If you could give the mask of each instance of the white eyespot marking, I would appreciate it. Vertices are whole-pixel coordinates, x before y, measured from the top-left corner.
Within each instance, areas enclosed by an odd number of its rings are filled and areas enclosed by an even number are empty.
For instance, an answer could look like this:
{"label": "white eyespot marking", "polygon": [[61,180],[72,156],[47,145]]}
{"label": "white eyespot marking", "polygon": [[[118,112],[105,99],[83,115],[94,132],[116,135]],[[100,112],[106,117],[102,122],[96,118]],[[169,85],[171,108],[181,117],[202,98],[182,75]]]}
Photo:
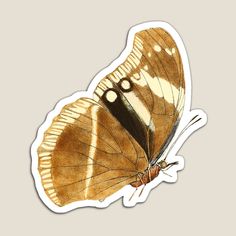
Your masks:
{"label": "white eyespot marking", "polygon": [[157,44],[154,46],[154,49],[156,52],[160,52],[161,51],[161,47]]}
{"label": "white eyespot marking", "polygon": [[169,48],[166,48],[165,51],[170,55],[172,55],[172,53]]}
{"label": "white eyespot marking", "polygon": [[148,57],[151,57],[151,53],[149,51],[148,53]]}
{"label": "white eyespot marking", "polygon": [[106,98],[109,102],[113,103],[117,98],[117,95],[115,91],[111,90],[106,93]]}
{"label": "white eyespot marking", "polygon": [[131,87],[131,85],[129,81],[127,80],[123,80],[121,83],[121,87],[125,90],[129,90]]}
{"label": "white eyespot marking", "polygon": [[172,48],[172,53],[173,55],[176,51],[175,48]]}
{"label": "white eyespot marking", "polygon": [[147,72],[148,69],[148,65],[145,65],[144,68]]}

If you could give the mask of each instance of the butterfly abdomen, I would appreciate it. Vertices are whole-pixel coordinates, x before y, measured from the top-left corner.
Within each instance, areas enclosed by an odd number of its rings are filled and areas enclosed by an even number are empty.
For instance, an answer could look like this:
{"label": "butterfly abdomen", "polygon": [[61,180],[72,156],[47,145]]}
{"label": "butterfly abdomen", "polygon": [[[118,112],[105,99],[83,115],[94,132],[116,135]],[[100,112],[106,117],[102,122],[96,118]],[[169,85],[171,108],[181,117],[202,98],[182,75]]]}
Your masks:
{"label": "butterfly abdomen", "polygon": [[160,169],[161,168],[157,165],[156,165],[152,167],[146,171],[144,172],[146,173],[140,173],[140,175],[138,175],[139,180],[136,181],[131,183],[131,186],[136,188],[142,185],[145,185],[150,182],[159,175]]}

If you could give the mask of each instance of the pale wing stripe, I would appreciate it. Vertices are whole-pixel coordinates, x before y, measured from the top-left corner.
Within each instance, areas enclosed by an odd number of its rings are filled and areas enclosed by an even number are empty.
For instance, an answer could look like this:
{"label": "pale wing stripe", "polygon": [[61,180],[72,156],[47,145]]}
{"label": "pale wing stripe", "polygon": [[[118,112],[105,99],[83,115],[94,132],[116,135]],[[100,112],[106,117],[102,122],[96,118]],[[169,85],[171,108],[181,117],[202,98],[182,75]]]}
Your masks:
{"label": "pale wing stripe", "polygon": [[[137,47],[134,47],[132,51],[132,52],[129,57],[132,61],[135,66],[133,67],[136,68],[139,66],[139,65],[141,61],[140,59],[141,59],[143,55],[143,57],[149,65],[151,69],[152,67],[149,61],[145,56],[145,53],[142,54]],[[152,100],[154,101],[154,98],[152,94],[151,90],[147,81],[146,80],[145,75],[141,76],[137,73],[133,75],[134,77],[131,76],[132,81],[137,84],[143,87],[143,86],[147,85],[149,89],[152,96]],[[141,51],[143,51],[148,50],[143,47],[143,42],[137,35],[135,38],[136,42],[137,40],[142,46],[141,48],[140,46]],[[139,72],[142,74],[142,71]],[[161,89],[162,91],[162,88]],[[164,104],[165,106],[165,103]]]}
{"label": "pale wing stripe", "polygon": [[56,204],[60,205],[60,201],[54,188],[52,175],[51,173],[52,165],[51,160],[52,156],[51,155],[55,148],[56,142],[59,136],[63,131],[66,126],[71,123],[74,123],[77,118],[87,110],[83,108],[91,104],[85,100],[78,100],[74,104],[70,104],[64,107],[61,112],[56,121],[55,120],[45,134],[45,137],[41,145],[42,152],[39,152],[39,170],[41,177],[43,186],[46,192],[52,201]]}
{"label": "pale wing stripe", "polygon": [[[89,116],[87,116],[83,114],[80,114],[83,116],[95,121],[96,122],[100,125],[107,130],[107,131],[113,138],[113,139],[119,148],[120,152],[116,153],[119,154],[123,154],[121,155],[125,158],[131,163],[135,165],[132,160],[130,160],[128,156],[126,156],[124,151],[122,151],[122,149],[116,141],[116,138],[111,131],[112,130],[110,130],[102,123],[98,120],[95,120]],[[127,136],[135,151],[136,151],[135,146],[133,143],[133,140],[131,140],[127,131],[125,130],[124,130],[126,134],[126,136]],[[98,150],[105,153],[109,153],[102,150],[97,147]],[[82,142],[79,139],[79,142],[83,143],[89,146],[90,146],[89,144]],[[78,150],[72,150],[70,151],[78,152]]]}
{"label": "pale wing stripe", "polygon": [[[128,101],[131,106],[141,119],[147,126],[149,126],[151,118],[151,115],[147,108],[142,102],[135,94],[134,92],[129,92],[124,94],[123,94]],[[114,76],[118,79],[120,79],[118,73],[114,74]],[[130,61],[132,61],[131,59]],[[125,100],[124,102],[126,102]]]}
{"label": "pale wing stripe", "polygon": [[[89,129],[84,128],[80,125],[86,125],[86,123],[82,122],[78,123],[74,123],[74,125],[78,126],[79,129],[85,131],[87,133],[91,134],[91,136],[95,136],[94,135],[107,146],[108,146],[112,149],[117,153],[121,153],[121,151],[119,146],[116,141],[115,144],[118,145],[114,147],[114,145],[108,142],[102,135],[98,135],[97,133],[93,133],[93,131]],[[115,141],[114,137],[108,132],[112,137],[114,141]],[[84,142],[79,139],[79,142],[84,143]],[[93,118],[92,120],[91,118],[92,122],[94,122]],[[108,152],[106,153],[110,153],[110,152]],[[99,147],[98,149],[100,150]],[[112,153],[114,152],[111,152],[111,154]]]}
{"label": "pale wing stripe", "polygon": [[[164,97],[167,102],[175,105],[178,110],[179,108],[177,103],[177,99],[173,99],[173,97],[178,99],[179,93],[183,93],[183,89],[181,86],[178,90],[172,83],[170,88],[169,84],[170,86],[169,82],[164,79],[160,78],[159,79],[160,83],[162,88],[163,88],[164,93]],[[160,97],[162,97],[162,92],[157,78],[155,77],[150,76],[150,74],[145,71],[146,70],[141,69],[142,74],[144,75],[149,85],[149,86],[153,92],[155,94]]]}
{"label": "pale wing stripe", "polygon": [[[156,56],[159,61],[159,63],[163,69],[166,75],[166,78],[170,84],[171,84],[169,80],[169,77],[168,72],[167,72],[162,60],[159,58],[159,54],[155,49],[154,52]],[[153,41],[157,43],[157,41],[153,35],[148,31],[146,29],[145,33],[150,36],[150,37]],[[150,45],[150,44],[148,41],[147,43]],[[158,43],[157,45],[160,47],[160,46]],[[161,49],[164,49],[162,46]],[[168,54],[170,55],[169,52]]]}
{"label": "pale wing stripe", "polygon": [[148,126],[149,126],[151,118],[150,112],[149,112],[147,108],[142,102],[135,94],[134,92],[129,92],[124,95],[133,108],[134,110],[145,124]]}
{"label": "pale wing stripe", "polygon": [[[184,91],[184,89],[182,89],[179,93],[176,103],[175,107],[177,107],[177,111],[181,111],[181,107],[179,107],[183,105],[182,103],[181,105],[182,96],[185,96]],[[178,54],[177,58],[173,57],[177,67],[179,68],[179,85],[180,87],[184,87],[182,86],[184,82],[180,83],[181,78],[182,74],[183,70],[182,72],[182,68],[181,66],[179,67],[179,63],[177,62],[182,60],[181,59]],[[171,48],[170,44],[169,46],[168,44],[164,39],[159,33],[158,31],[154,30],[153,30],[162,40],[162,42],[166,45],[167,45],[168,48]],[[175,48],[172,48],[172,49],[171,53],[173,54],[177,53],[176,52]],[[176,44],[174,47],[176,47],[177,48]]]}
{"label": "pale wing stripe", "polygon": [[[92,179],[88,177],[93,175],[93,170],[94,166],[92,165],[95,154],[97,143],[97,135],[91,135],[91,144],[89,152],[89,156],[92,158],[88,158],[87,164],[88,164],[86,176],[87,179],[86,180],[85,186],[86,186],[85,194],[85,198],[87,198],[88,192],[88,188],[91,180]],[[97,106],[93,106],[91,110],[92,120],[92,133],[97,133],[97,122],[95,121],[93,121],[97,119],[97,114],[98,108]]]}
{"label": "pale wing stripe", "polygon": [[[154,49],[154,52],[156,56],[156,57],[158,60],[160,65],[164,71],[166,76],[166,78],[168,81],[170,89],[172,90],[171,84],[169,80],[169,77],[166,70],[165,66],[163,64],[162,60],[159,58],[158,53],[157,51],[156,53]],[[157,43],[156,39],[146,30],[145,33],[150,36],[149,38],[153,40],[153,41]],[[172,99],[174,100],[174,95],[172,95]],[[174,104],[175,102],[173,101],[170,103]],[[151,46],[149,42],[148,42],[146,43],[150,45],[151,48]],[[165,91],[164,88],[163,91]]]}

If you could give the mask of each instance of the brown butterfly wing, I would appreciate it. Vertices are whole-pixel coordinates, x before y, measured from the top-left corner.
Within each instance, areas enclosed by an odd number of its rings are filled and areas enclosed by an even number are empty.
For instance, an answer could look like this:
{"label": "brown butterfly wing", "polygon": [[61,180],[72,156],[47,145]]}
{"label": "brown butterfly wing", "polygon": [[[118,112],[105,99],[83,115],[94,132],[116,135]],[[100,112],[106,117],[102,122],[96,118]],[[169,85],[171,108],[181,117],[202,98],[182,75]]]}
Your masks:
{"label": "brown butterfly wing", "polygon": [[104,199],[128,184],[137,180],[137,173],[147,167],[148,163],[143,151],[131,136],[111,114],[94,100],[86,98],[82,98],[74,102],[65,106],[57,117],[53,121],[49,129],[45,132],[43,141],[38,149],[39,163],[39,172],[41,176],[43,186],[48,197],[57,205],[62,206],[75,201],[90,199],[95,200],[99,200]]}
{"label": "brown butterfly wing", "polygon": [[99,200],[106,198],[126,185],[137,180],[137,174],[147,169],[148,163],[159,158],[163,149],[170,140],[181,116],[184,104],[184,79],[182,63],[178,49],[173,39],[164,29],[153,29],[143,30],[135,35],[132,51],[125,61],[114,71],[101,80],[94,92],[94,99],[82,98],[64,107],[59,115],[53,120],[52,124],[45,133],[42,143],[38,148],[39,164],[39,171],[45,191],[51,200],[58,205],[62,206],[75,201],[90,199]]}
{"label": "brown butterfly wing", "polygon": [[[153,28],[141,31],[135,34],[132,51],[124,62],[102,80],[98,85],[94,94],[94,99],[108,109],[139,144],[144,150],[147,155],[150,162],[159,158],[164,148],[170,141],[173,136],[183,111],[185,94],[185,88],[183,68],[179,51],[176,44],[171,36],[163,28]],[[115,93],[116,99],[113,98]]]}

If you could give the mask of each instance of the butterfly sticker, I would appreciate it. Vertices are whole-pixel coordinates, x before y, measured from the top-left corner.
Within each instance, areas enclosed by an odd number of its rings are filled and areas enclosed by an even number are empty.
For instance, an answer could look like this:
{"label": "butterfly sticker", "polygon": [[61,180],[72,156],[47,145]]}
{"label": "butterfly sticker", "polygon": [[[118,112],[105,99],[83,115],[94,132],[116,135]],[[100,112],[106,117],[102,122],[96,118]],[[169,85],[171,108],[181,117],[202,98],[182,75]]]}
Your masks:
{"label": "butterfly sticker", "polygon": [[77,92],[71,96],[59,101],[55,107],[47,116],[45,121],[40,127],[31,148],[32,164],[32,171],[39,196],[50,210],[60,213],[67,212],[76,208],[90,206],[103,208],[122,197],[124,206],[130,207],[139,202],[144,202],[152,189],[162,182],[176,182],[178,171],[184,168],[184,159],[176,154],[184,142],[193,132],[206,124],[207,120],[206,114],[201,110],[191,110],[191,83],[189,65],[184,45],[178,33],[168,24],[164,22],[149,22],[132,27],[129,32],[126,47],[119,57],[106,68],[96,75],[90,84],[87,91]]}

